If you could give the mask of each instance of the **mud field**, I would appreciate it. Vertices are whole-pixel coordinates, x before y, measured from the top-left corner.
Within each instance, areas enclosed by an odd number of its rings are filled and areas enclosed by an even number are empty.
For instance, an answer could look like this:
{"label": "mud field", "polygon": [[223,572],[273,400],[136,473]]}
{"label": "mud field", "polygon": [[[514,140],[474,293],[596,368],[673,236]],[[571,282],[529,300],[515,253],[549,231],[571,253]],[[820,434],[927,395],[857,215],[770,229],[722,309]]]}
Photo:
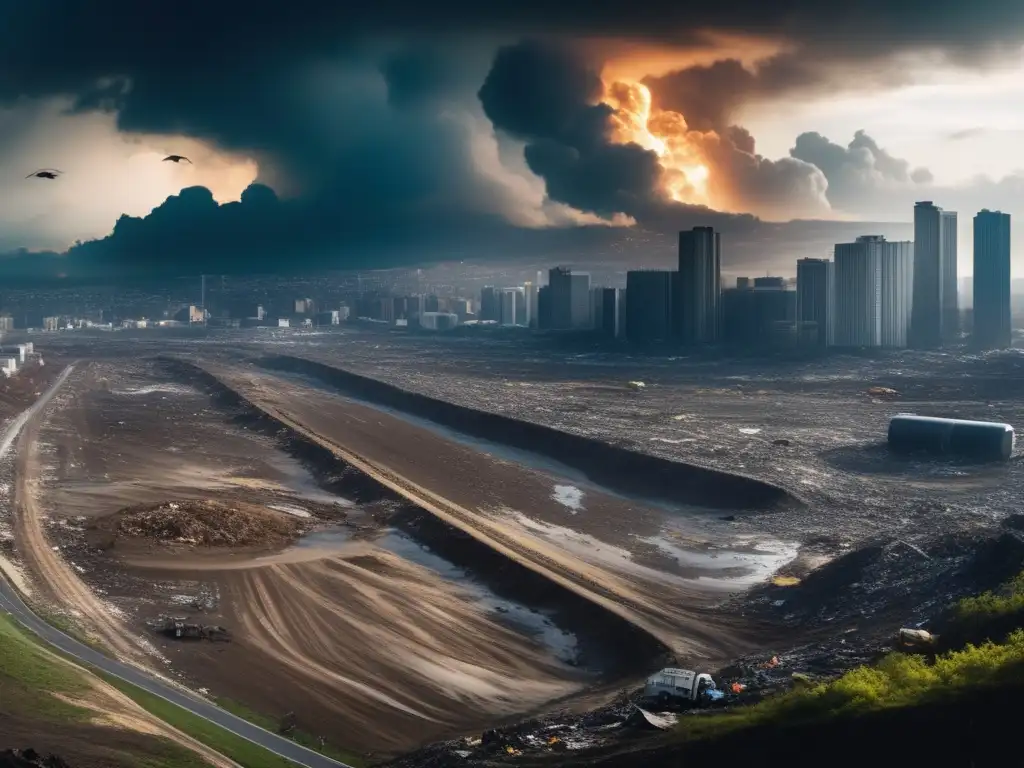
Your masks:
{"label": "mud field", "polygon": [[[339,465],[315,473],[294,455],[296,447],[200,387],[189,386],[157,363],[79,362],[39,417],[28,422],[17,443],[14,552],[35,595],[120,656],[158,668],[213,697],[230,699],[272,717],[294,711],[299,727],[348,749],[384,754],[502,722],[606,680],[613,653],[606,638],[576,636],[584,621],[561,615],[559,602],[527,604],[495,591],[472,571],[445,559],[423,540],[432,534],[414,510],[369,489]],[[176,639],[174,620],[199,636]]]}
{"label": "mud field", "polygon": [[[120,360],[77,369],[35,432],[30,424],[19,442],[19,492],[29,509],[68,511],[44,524],[60,555],[40,545],[23,560],[41,574],[63,559],[146,648],[111,631],[103,640],[119,652],[153,658],[191,683],[274,715],[295,709],[305,730],[328,730],[340,745],[381,754],[590,701],[595,706],[663,661],[665,647],[686,663],[716,668],[753,691],[783,686],[794,670],[827,675],[872,658],[895,627],[924,622],[954,597],[993,586],[1024,566],[1024,538],[1013,516],[1024,488],[1024,462],[981,466],[949,459],[894,459],[883,446],[888,418],[901,411],[1024,423],[1024,355],[906,354],[807,361],[713,361],[605,352],[543,339],[412,336],[346,330],[326,333],[274,331],[164,343],[111,340],[103,352]],[[369,385],[354,388],[288,358],[298,357],[385,382],[419,395],[555,429],[642,454],[748,477],[784,492],[784,504],[705,503],[682,483],[673,493],[641,494],[615,480],[615,467],[582,466],[555,444],[524,448],[522,440],[453,423],[444,412],[404,411]],[[196,545],[202,534],[117,537],[115,512],[190,501],[256,505],[293,529],[272,547]],[[188,622],[226,628],[231,641],[170,642],[153,630],[158,617],[189,614]],[[246,680],[243,664],[257,664],[269,674]],[[893,399],[871,395],[871,386],[896,389]],[[781,659],[777,674],[763,671],[772,655]],[[168,360],[126,363],[147,354]],[[76,606],[84,594],[64,585]],[[32,441],[42,447],[34,470]]]}

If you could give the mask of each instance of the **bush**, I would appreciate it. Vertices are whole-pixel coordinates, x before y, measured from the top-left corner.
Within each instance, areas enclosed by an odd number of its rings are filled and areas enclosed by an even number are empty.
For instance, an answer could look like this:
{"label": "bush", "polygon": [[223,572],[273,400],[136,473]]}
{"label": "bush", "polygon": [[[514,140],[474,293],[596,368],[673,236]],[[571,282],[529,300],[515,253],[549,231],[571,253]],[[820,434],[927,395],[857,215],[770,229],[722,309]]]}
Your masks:
{"label": "bush", "polygon": [[1001,640],[1018,628],[1024,626],[1024,571],[995,592],[989,591],[977,596],[962,599],[956,604],[943,624],[940,632],[945,648],[954,648],[987,640]]}

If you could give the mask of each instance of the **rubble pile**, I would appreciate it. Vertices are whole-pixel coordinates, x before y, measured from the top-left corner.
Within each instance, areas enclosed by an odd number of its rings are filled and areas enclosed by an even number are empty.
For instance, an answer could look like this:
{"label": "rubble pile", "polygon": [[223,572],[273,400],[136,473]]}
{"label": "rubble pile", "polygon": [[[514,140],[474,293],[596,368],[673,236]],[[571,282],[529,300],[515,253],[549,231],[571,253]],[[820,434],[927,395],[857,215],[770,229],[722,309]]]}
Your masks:
{"label": "rubble pile", "polygon": [[300,519],[255,505],[239,503],[226,503],[213,500],[183,500],[151,506],[137,506],[125,508],[113,516],[116,534],[121,537],[154,539],[159,542],[214,547],[266,545],[284,543],[293,539],[304,529]]}
{"label": "rubble pile", "polygon": [[0,768],[72,768],[69,764],[61,758],[55,755],[43,756],[30,747],[23,750],[17,749],[6,749],[0,752]]}

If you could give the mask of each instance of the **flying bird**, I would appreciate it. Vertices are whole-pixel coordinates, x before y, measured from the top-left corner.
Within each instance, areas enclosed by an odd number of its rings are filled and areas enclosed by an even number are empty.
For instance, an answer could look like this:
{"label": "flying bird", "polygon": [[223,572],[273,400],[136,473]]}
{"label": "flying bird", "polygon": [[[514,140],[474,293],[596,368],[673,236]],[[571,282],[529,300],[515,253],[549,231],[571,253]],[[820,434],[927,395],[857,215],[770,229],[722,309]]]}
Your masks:
{"label": "flying bird", "polygon": [[175,163],[179,163],[184,160],[190,164],[193,164],[191,160],[185,156],[177,155],[170,155],[164,158],[163,162],[170,161]]}
{"label": "flying bird", "polygon": [[31,173],[25,177],[26,179],[35,177],[38,178],[53,180],[58,178],[58,175],[63,172],[55,169],[40,169]]}

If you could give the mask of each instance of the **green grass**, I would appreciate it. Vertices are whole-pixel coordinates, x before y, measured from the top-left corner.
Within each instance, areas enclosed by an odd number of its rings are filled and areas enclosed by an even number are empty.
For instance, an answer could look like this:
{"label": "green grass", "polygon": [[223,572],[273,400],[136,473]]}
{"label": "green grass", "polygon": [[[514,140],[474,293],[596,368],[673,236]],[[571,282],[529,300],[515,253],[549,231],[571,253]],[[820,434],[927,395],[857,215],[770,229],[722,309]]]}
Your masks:
{"label": "green grass", "polygon": [[[94,711],[65,702],[52,694],[61,694],[72,698],[88,696],[92,687],[83,670],[58,661],[43,649],[35,635],[19,625],[7,613],[0,613],[0,723],[7,716],[19,720],[24,728],[28,722],[35,725],[41,734],[62,728],[88,728],[96,716]],[[139,766],[143,768],[208,768],[208,764],[193,752],[163,737],[141,736],[145,743],[146,750],[126,752],[114,746],[97,748],[112,766]],[[98,746],[103,744],[102,726],[95,726]]]}
{"label": "green grass", "polygon": [[51,722],[87,722],[94,714],[87,709],[69,704],[50,694],[57,693],[73,697],[83,695],[89,691],[88,682],[75,669],[56,662],[49,656],[6,614],[0,614],[0,713],[7,711],[35,719]]}
{"label": "green grass", "polygon": [[[272,732],[277,732],[280,724],[278,720],[255,711],[236,701],[226,698],[219,698],[216,702],[220,707],[252,723]],[[345,751],[327,742],[324,746],[323,754],[356,768],[360,768],[366,764],[365,759],[357,754]],[[306,732],[296,729],[287,736],[297,743],[315,751],[319,751],[319,742],[317,737]]]}
{"label": "green grass", "polygon": [[120,690],[153,715],[209,747],[233,760],[245,768],[296,768],[294,763],[269,751],[258,745],[225,730],[219,726],[189,712],[174,704],[115,677],[99,673],[109,683]]}
{"label": "green grass", "polygon": [[997,592],[964,599],[954,605],[947,626],[950,637],[986,637],[979,643],[966,642],[931,659],[922,656],[892,653],[875,665],[858,667],[832,681],[815,684],[803,684],[784,694],[773,696],[751,706],[705,716],[684,718],[677,732],[684,738],[711,738],[743,728],[784,723],[792,724],[811,723],[836,716],[861,714],[888,708],[913,706],[950,699],[969,689],[1024,683],[1024,589],[1024,572]]}

